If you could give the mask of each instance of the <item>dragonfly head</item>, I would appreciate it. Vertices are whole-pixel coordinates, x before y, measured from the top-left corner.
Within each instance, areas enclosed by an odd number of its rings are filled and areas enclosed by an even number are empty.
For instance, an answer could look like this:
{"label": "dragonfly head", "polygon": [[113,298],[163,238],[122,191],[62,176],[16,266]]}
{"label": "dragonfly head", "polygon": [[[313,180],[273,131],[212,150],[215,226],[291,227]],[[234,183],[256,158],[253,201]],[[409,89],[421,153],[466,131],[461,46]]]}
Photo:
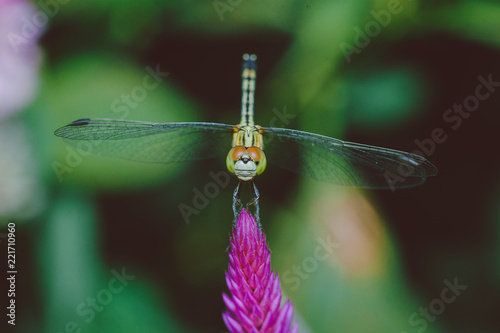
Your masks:
{"label": "dragonfly head", "polygon": [[234,146],[229,152],[227,156],[226,162],[228,170],[236,175],[241,181],[250,181],[257,175],[261,174],[265,169],[267,162],[264,152],[259,147],[254,147],[246,148],[242,146]]}

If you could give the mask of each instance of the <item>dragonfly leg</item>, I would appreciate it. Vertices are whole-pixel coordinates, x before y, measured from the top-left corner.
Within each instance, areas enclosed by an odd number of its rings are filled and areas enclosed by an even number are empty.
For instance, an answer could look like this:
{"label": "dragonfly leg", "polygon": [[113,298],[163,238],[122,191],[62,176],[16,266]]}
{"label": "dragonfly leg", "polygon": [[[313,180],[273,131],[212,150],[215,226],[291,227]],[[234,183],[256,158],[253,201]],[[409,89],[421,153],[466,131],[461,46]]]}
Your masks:
{"label": "dragonfly leg", "polygon": [[238,182],[238,184],[233,193],[233,201],[232,206],[234,215],[234,219],[233,223],[236,224],[237,217],[241,211],[242,205],[240,198],[240,182]]}
{"label": "dragonfly leg", "polygon": [[247,205],[248,209],[252,204],[255,208],[254,212],[253,214],[260,229],[262,228],[261,221],[260,223],[260,218],[259,213],[260,215],[260,209],[259,202],[260,194],[254,182],[252,180],[253,194],[253,200],[249,203]]}

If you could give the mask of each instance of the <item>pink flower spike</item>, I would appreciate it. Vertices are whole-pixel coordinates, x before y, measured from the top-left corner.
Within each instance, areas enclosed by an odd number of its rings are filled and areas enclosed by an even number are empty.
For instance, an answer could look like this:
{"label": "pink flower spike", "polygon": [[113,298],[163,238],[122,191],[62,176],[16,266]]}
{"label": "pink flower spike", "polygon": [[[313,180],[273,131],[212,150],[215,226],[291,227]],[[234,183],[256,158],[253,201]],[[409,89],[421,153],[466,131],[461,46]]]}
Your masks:
{"label": "pink flower spike", "polygon": [[280,309],[281,292],[279,278],[271,269],[270,260],[270,251],[266,243],[265,235],[256,222],[253,216],[246,210],[242,209],[233,230],[230,242],[229,263],[228,272],[226,278],[230,295],[222,293],[227,309],[223,314],[224,322],[231,333],[276,332],[293,333],[297,332],[297,323],[292,323],[293,315],[293,304],[288,300]]}

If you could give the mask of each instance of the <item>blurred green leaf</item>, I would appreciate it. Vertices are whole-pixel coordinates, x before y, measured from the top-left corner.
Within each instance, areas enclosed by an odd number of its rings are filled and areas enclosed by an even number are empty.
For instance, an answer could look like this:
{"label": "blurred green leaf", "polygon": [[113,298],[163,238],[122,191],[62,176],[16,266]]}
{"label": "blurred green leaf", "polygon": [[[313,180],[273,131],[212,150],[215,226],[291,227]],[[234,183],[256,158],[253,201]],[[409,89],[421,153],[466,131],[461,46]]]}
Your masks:
{"label": "blurred green leaf", "polygon": [[447,5],[439,5],[429,11],[427,15],[430,19],[425,22],[427,29],[447,29],[459,35],[485,43],[496,47],[500,47],[500,3],[496,1],[460,1],[451,3]]}
{"label": "blurred green leaf", "polygon": [[[71,180],[70,184],[79,184],[85,188],[105,189],[129,188],[151,184],[173,177],[184,168],[181,164],[161,165],[140,163],[92,155],[84,148],[79,149],[69,145],[61,139],[52,134],[54,130],[77,119],[94,117],[138,120],[158,122],[192,121],[197,119],[193,107],[182,94],[177,91],[169,82],[168,77],[151,90],[144,88],[144,79],[149,76],[148,84],[153,85],[154,80],[150,76],[154,68],[139,67],[135,64],[111,55],[93,54],[70,59],[58,67],[53,74],[44,76],[44,91],[39,100],[32,106],[33,116],[37,125],[36,132],[43,139],[37,143],[51,147],[54,155],[47,158],[51,166],[44,166],[52,171],[52,181],[59,182]],[[44,109],[43,119],[36,113]],[[123,101],[126,96],[130,97],[130,102]],[[168,72],[167,68],[158,68],[163,72]]]}
{"label": "blurred green leaf", "polygon": [[181,326],[177,321],[173,314],[166,309],[157,292],[158,291],[138,279],[131,282],[121,293],[114,295],[113,301],[99,314],[99,318],[89,324],[82,327],[84,332],[94,332],[98,333],[111,332],[129,333],[144,332],[190,332],[191,330]]}
{"label": "blurred green leaf", "polygon": [[414,71],[408,68],[396,67],[372,71],[359,74],[348,79],[348,87],[346,88],[350,96],[348,106],[348,115],[356,126],[363,128],[389,128],[397,126],[403,126],[421,113],[427,99],[424,88],[424,80]]}
{"label": "blurred green leaf", "polygon": [[106,269],[101,261],[96,212],[91,201],[83,195],[67,191],[57,197],[44,224],[38,246],[38,250],[44,295],[43,299],[47,329],[54,332],[66,331],[68,326],[78,327],[83,332],[146,332],[159,330],[164,332],[183,331],[162,304],[154,287],[146,284],[138,272],[128,266]]}
{"label": "blurred green leaf", "polygon": [[41,274],[39,282],[42,286],[46,325],[49,330],[62,331],[66,324],[77,317],[75,313],[77,306],[95,291],[97,287],[104,281],[103,269],[100,260],[97,231],[97,216],[92,202],[86,196],[71,192],[66,192],[57,198],[56,197],[48,213],[39,236],[37,253]]}

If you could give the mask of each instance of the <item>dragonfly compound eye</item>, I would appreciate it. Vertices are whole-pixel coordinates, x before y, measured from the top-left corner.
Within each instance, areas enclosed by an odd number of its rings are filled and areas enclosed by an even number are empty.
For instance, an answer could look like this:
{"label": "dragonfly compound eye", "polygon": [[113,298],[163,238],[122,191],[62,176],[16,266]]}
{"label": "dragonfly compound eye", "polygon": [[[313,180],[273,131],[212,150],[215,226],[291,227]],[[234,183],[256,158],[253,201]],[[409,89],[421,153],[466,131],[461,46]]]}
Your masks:
{"label": "dragonfly compound eye", "polygon": [[247,149],[247,152],[255,163],[257,167],[256,172],[257,174],[261,174],[265,169],[267,164],[267,160],[265,154],[262,149],[261,149],[257,147],[251,147]]}
{"label": "dragonfly compound eye", "polygon": [[229,152],[226,159],[226,165],[228,169],[231,173],[235,173],[235,164],[240,158],[240,157],[246,153],[246,149],[242,146],[234,146]]}

